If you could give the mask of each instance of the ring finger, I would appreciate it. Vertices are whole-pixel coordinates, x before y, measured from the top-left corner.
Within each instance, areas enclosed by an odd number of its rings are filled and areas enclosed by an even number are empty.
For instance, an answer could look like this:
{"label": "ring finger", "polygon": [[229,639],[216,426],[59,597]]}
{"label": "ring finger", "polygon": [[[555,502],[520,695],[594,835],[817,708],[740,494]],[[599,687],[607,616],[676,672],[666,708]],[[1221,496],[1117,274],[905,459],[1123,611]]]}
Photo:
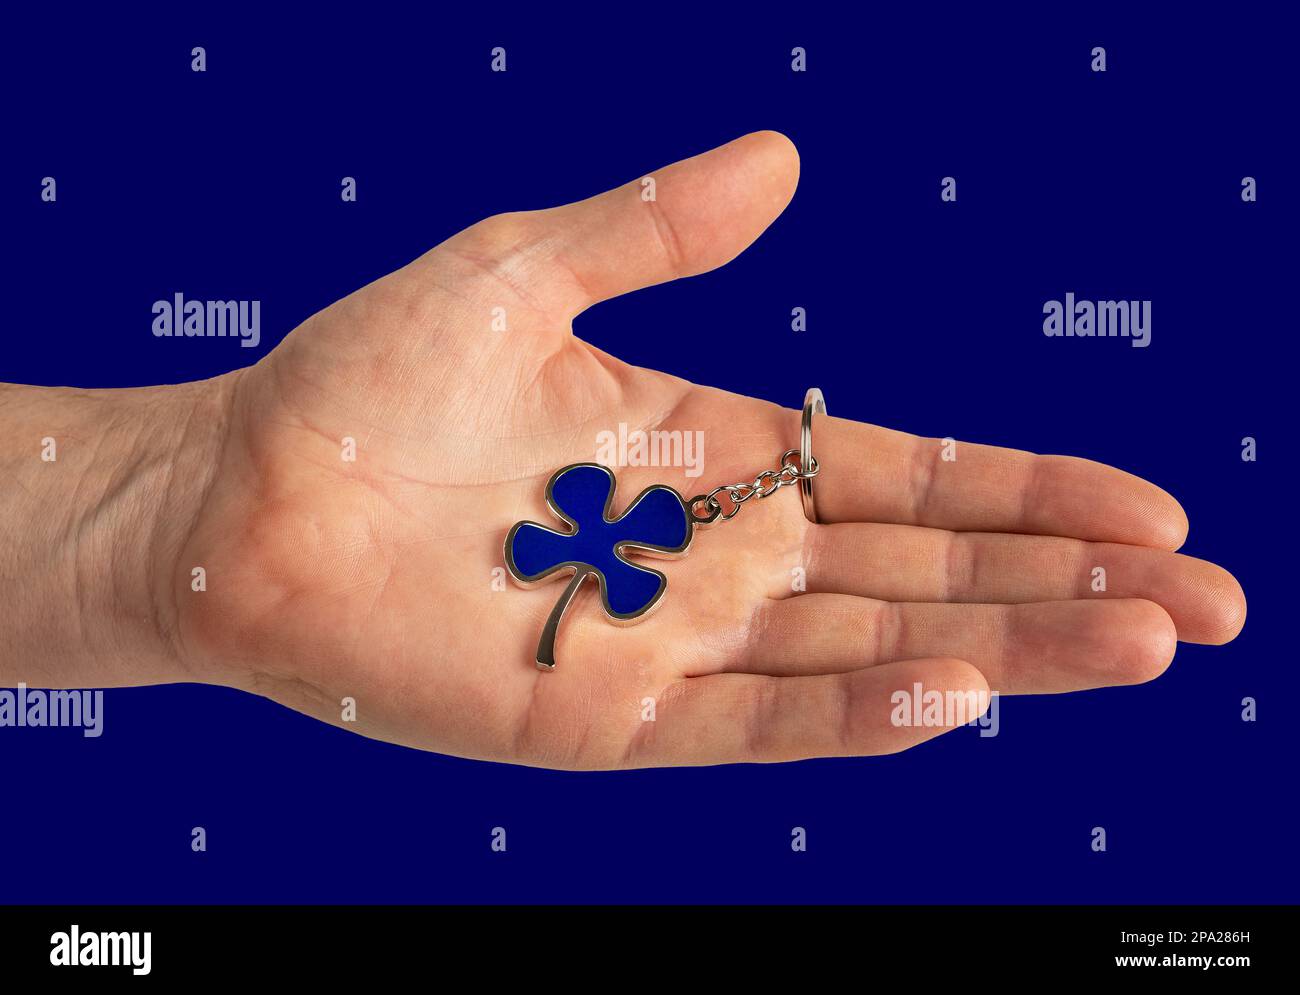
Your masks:
{"label": "ring finger", "polygon": [[894,603],[841,594],[810,594],[769,602],[759,610],[746,647],[707,672],[741,672],[781,676],[841,673],[905,659],[947,657],[964,659],[981,671],[992,690],[1002,693],[1053,693],[1144,682],[1159,676],[1173,660],[1177,636],[1170,616],[1158,605],[1146,600],[1066,601],[1010,605]]}

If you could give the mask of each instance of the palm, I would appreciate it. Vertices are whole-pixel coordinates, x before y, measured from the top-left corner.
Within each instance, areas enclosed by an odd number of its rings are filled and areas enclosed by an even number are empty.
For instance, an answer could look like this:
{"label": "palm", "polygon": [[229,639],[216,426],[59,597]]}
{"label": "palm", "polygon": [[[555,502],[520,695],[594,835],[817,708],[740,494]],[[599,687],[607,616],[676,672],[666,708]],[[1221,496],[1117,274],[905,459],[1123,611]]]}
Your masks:
{"label": "palm", "polygon": [[[592,300],[723,262],[762,229],[792,191],[791,156],[783,140],[759,135],[661,173],[658,219],[629,191],[540,215],[510,216],[477,227],[311,319],[265,362],[237,377],[222,468],[178,571],[200,562],[213,580],[182,616],[187,645],[226,681],[337,723],[346,698],[356,700],[355,730],[380,738],[460,755],[557,766],[601,767],[793,757],[897,750],[938,731],[889,727],[889,689],[911,687],[1014,691],[1064,690],[1154,677],[1169,660],[1174,622],[1183,638],[1221,640],[1240,626],[1240,590],[1217,568],[1153,547],[1177,545],[1182,525],[1176,503],[1136,478],[1080,461],[1052,463],[974,446],[938,470],[924,441],[832,419],[818,426],[819,504],[828,526],[810,526],[792,493],[748,504],[736,519],[696,537],[690,556],[668,568],[669,592],[655,615],[630,629],[611,627],[588,591],[565,618],[556,673],[543,675],[530,664],[538,635],[562,584],[525,592],[500,583],[504,531],[521,517],[547,521],[542,488],[556,467],[595,456],[598,432],[629,429],[701,432],[706,444],[702,478],[676,467],[618,467],[617,510],[649,483],[666,483],[687,496],[721,483],[751,479],[797,440],[797,413],[625,365],[571,337],[568,319]],[[1117,563],[1121,581],[1111,600],[1083,600],[1071,561]],[[717,203],[718,170],[760,177],[741,205]],[[706,215],[690,198],[706,194],[728,222],[685,231],[669,210]],[[617,238],[622,271],[592,241]],[[1032,476],[1041,507],[1027,513],[1022,492]],[[576,233],[557,251],[554,228]]]}

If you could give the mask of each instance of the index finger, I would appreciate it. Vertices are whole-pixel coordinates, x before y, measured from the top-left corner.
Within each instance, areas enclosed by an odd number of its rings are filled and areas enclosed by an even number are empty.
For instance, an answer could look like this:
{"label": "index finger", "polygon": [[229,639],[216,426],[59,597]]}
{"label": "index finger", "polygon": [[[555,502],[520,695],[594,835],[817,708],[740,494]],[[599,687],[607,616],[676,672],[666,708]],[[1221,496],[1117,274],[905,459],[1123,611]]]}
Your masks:
{"label": "index finger", "polygon": [[822,468],[814,483],[819,517],[824,522],[868,521],[923,526],[958,531],[1000,532],[1065,536],[1091,541],[1123,543],[1175,550],[1185,542],[1189,523],[1178,501],[1154,484],[1119,469],[1082,458],[1046,455],[952,440],[926,438],[833,417],[819,417],[814,424],[814,452]]}

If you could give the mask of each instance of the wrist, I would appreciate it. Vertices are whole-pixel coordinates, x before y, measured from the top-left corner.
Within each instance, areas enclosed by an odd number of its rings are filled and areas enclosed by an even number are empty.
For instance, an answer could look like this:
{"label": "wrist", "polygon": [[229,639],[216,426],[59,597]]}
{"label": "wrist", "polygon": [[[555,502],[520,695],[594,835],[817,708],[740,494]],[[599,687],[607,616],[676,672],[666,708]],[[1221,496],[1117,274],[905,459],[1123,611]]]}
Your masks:
{"label": "wrist", "polygon": [[211,381],[173,386],[118,390],[85,390],[4,385],[0,390],[0,426],[6,486],[0,500],[5,535],[0,550],[0,593],[8,609],[0,627],[9,648],[0,664],[0,683],[25,682],[33,686],[76,687],[205,680],[182,653],[176,623],[178,558],[213,480],[229,420],[230,396],[237,373]]}

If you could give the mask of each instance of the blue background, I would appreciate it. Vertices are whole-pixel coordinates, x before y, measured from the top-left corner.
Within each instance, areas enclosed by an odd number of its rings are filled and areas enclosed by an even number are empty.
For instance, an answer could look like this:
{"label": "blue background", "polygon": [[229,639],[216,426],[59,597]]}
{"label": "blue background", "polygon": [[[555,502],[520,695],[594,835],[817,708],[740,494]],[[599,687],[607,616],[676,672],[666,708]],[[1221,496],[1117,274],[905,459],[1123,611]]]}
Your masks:
{"label": "blue background", "polygon": [[[308,315],[485,215],[576,200],[758,128],[784,130],[801,148],[803,181],[792,205],[759,242],[725,270],[606,303],[577,319],[578,334],[631,362],[795,406],[810,383],[824,388],[832,412],[920,433],[1098,458],[1150,478],[1179,497],[1193,522],[1186,552],[1221,562],[1241,578],[1251,605],[1245,633],[1226,649],[1182,645],[1170,671],[1149,686],[1002,700],[1000,736],[964,729],[893,758],[596,774],[548,772],[441,757],[362,739],[237,691],[188,685],[108,691],[102,739],[67,730],[1,731],[0,901],[281,901],[712,900],[1180,902],[1296,900],[1295,651],[1282,630],[1294,616],[1293,464],[1296,252],[1295,31],[1235,5],[1212,14],[1067,9],[1023,14],[949,13],[927,4],[912,15],[747,7],[727,16],[661,5],[603,6],[599,14],[471,12],[428,4],[422,12],[369,5],[296,14],[222,7],[189,18],[58,14],[6,24],[0,45],[5,108],[0,173],[4,259],[3,381],[96,386],[172,383],[254,362]],[[154,339],[149,305],[179,289],[189,297],[262,299],[263,342],[255,351],[224,339]],[[1153,344],[1043,337],[1041,304],[1064,295],[1153,300]],[[939,202],[940,177],[957,177],[959,202]],[[508,48],[508,73],[488,72],[492,46]],[[358,177],[359,202],[340,202],[341,176]],[[489,851],[491,827],[508,828],[509,852]],[[208,72],[190,72],[191,46],[207,46]],[[809,852],[790,852],[791,826],[808,829]],[[1088,71],[1092,46],[1107,47],[1108,72]],[[194,825],[208,828],[209,853],[190,852]],[[39,202],[44,175],[58,178],[57,204]],[[790,72],[792,46],[807,47],[809,71]],[[808,308],[808,332],[790,331],[791,307]],[[1244,175],[1257,177],[1259,203],[1240,200]],[[1090,851],[1091,828],[1108,830],[1109,852]],[[1259,722],[1240,721],[1245,695],[1259,700]],[[1245,435],[1259,439],[1259,462],[1239,458]]]}

